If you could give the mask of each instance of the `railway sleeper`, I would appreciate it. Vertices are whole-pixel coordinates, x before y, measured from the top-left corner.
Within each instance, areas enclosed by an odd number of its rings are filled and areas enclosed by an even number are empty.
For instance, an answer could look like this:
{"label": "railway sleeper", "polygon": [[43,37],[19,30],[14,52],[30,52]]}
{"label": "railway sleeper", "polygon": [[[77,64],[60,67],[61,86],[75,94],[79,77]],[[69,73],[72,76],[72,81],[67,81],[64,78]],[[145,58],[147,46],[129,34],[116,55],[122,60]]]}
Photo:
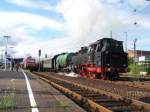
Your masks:
{"label": "railway sleeper", "polygon": [[[134,112],[132,108],[131,110],[131,108],[128,104],[126,101],[126,103],[124,102],[120,103],[120,101],[116,101],[111,99],[112,100],[108,99],[105,98],[109,98],[107,96],[98,94],[96,93],[92,93],[92,91],[84,90],[79,87],[77,87],[75,86],[62,81],[53,81],[56,82],[62,86],[67,88],[75,92],[80,94],[82,96],[86,97],[93,100],[94,102],[95,98],[96,100],[99,99],[101,99],[101,102],[100,103],[96,101],[95,102],[100,104],[106,107],[112,108],[123,107],[121,106],[128,107],[125,112],[127,111],[128,112],[132,112],[133,111]],[[122,109],[120,108],[115,110],[117,112],[122,112]],[[98,95],[103,96],[103,99],[101,98],[98,97],[98,99],[97,96],[100,96]],[[138,110],[134,111],[136,112]],[[118,102],[117,104],[115,103]],[[115,109],[110,109],[113,110]],[[90,95],[90,98],[89,97]],[[96,98],[95,97],[96,95]],[[102,101],[103,100],[103,103]],[[112,104],[109,104],[110,103]]]}
{"label": "railway sleeper", "polygon": [[100,97],[105,98],[107,98],[107,96],[99,94],[94,93],[96,94],[92,93],[87,94],[89,93],[82,95],[86,97],[97,98],[102,98]]}
{"label": "railway sleeper", "polygon": [[107,108],[111,110],[114,112],[144,112],[140,110],[135,108],[135,107],[130,105],[128,106],[121,106],[111,107]]}
{"label": "railway sleeper", "polygon": [[102,101],[96,100],[98,101],[94,101],[100,104],[104,105],[108,107],[116,106],[129,105],[131,105],[123,101],[120,101],[109,99],[106,100]]}
{"label": "railway sleeper", "polygon": [[69,89],[74,88],[74,86],[69,84],[58,84],[64,87],[69,88]]}
{"label": "railway sleeper", "polygon": [[[94,99],[93,98],[90,98],[91,100],[93,100],[94,102],[97,102],[97,103],[110,103],[110,102],[116,102],[116,100],[113,99],[109,99],[105,97],[104,98],[94,98]],[[89,97],[88,97],[89,98]]]}
{"label": "railway sleeper", "polygon": [[[131,104],[133,103],[121,100],[118,100],[114,99],[114,100],[106,95],[106,98],[101,99],[99,98],[100,97],[96,98],[95,97],[93,101],[100,105],[109,109],[115,112],[148,112],[150,111],[146,111],[144,108],[144,106],[142,110],[142,108],[138,108],[137,105],[135,106]],[[75,93],[79,93],[82,97],[83,96],[86,94],[90,95],[90,98],[89,97],[83,97],[83,105],[86,101],[85,99],[84,101],[84,99],[89,98],[89,99],[92,98],[94,97],[91,96],[95,95],[99,95],[98,94],[97,92],[93,93],[92,92],[92,91],[85,89],[79,87],[81,86],[71,86],[74,85],[63,81],[62,81],[52,78],[51,78],[53,83],[54,82],[55,82],[63,86],[65,85],[68,89],[72,89],[70,90],[77,92]],[[126,108],[125,110],[121,108],[124,108],[122,107]],[[101,95],[104,96],[105,98],[105,95]],[[97,101],[100,100],[102,101]],[[50,79],[49,77],[48,79]]]}
{"label": "railway sleeper", "polygon": [[80,88],[70,88],[71,90],[75,92],[83,94],[82,93],[84,94],[87,93],[86,91]]}

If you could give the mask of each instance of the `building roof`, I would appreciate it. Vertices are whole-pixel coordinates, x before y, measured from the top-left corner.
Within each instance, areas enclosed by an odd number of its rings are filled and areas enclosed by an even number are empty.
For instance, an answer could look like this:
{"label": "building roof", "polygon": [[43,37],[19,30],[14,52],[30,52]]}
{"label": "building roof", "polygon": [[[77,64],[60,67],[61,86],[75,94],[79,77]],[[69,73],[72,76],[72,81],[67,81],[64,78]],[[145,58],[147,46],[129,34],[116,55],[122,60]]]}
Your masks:
{"label": "building roof", "polygon": [[[150,51],[140,50],[136,50],[137,53],[142,53],[140,52],[145,53],[150,53]],[[128,52],[134,52],[134,50],[128,50]]]}

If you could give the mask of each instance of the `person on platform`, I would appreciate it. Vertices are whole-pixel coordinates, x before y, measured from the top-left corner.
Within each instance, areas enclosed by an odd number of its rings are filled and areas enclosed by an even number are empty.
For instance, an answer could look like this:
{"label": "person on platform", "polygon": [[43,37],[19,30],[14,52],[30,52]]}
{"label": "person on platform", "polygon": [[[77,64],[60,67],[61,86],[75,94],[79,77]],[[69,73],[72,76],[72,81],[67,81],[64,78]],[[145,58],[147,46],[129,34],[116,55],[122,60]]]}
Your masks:
{"label": "person on platform", "polygon": [[16,63],[16,71],[18,72],[19,67],[19,63]]}
{"label": "person on platform", "polygon": [[15,64],[13,60],[12,63],[11,70],[12,72],[14,68],[14,64]]}

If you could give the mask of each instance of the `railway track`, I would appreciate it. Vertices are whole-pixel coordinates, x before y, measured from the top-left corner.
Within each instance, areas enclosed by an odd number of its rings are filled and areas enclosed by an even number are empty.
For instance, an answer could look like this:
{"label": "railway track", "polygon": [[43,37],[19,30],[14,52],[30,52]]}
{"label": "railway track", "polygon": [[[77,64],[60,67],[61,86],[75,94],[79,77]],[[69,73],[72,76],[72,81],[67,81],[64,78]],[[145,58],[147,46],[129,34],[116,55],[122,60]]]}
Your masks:
{"label": "railway track", "polygon": [[146,82],[144,81],[150,81],[150,75],[142,76],[137,76],[139,75],[135,76],[137,75],[133,76],[130,76],[126,74],[127,75],[122,75],[120,76],[120,80],[125,81],[139,81],[144,82],[142,81]]}
{"label": "railway track", "polygon": [[125,98],[111,93],[100,90],[93,88],[81,85],[82,84],[72,82],[62,79],[51,76],[45,75],[47,74],[37,73],[33,73],[35,74],[43,80],[51,84],[51,85],[59,90],[65,94],[76,102],[88,111],[93,112],[149,112],[150,110],[150,105],[142,102]]}
{"label": "railway track", "polygon": [[[56,73],[51,73],[53,76],[59,78],[70,81],[77,83],[78,83],[89,86],[90,87],[102,90],[116,94],[130,99],[134,99],[139,100],[146,103],[150,103],[150,83],[147,82],[145,85],[142,81],[142,83],[138,84],[138,82],[135,82],[134,84],[130,82],[129,84],[129,82],[119,81],[109,81],[97,80],[93,80],[85,78],[79,78],[69,77],[61,75],[56,75]],[[49,73],[45,73],[45,75],[47,74]]]}

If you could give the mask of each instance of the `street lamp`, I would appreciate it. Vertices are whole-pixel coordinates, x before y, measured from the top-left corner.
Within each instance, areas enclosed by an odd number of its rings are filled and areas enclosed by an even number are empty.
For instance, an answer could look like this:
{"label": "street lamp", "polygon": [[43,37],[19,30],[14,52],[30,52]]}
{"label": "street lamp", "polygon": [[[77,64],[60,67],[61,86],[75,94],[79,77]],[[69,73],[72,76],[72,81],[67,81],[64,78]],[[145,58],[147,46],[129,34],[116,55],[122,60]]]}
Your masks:
{"label": "street lamp", "polygon": [[1,53],[1,66],[3,62],[3,55],[4,49],[0,49]]}
{"label": "street lamp", "polygon": [[[13,53],[16,53],[14,52],[10,52],[10,70],[12,70],[13,58]],[[11,46],[9,48],[13,49],[15,47]]]}
{"label": "street lamp", "polygon": [[7,49],[8,39],[12,37],[10,36],[5,36],[7,35],[3,36],[4,37],[6,41],[5,46],[5,69],[4,69],[6,72],[7,62]]}

